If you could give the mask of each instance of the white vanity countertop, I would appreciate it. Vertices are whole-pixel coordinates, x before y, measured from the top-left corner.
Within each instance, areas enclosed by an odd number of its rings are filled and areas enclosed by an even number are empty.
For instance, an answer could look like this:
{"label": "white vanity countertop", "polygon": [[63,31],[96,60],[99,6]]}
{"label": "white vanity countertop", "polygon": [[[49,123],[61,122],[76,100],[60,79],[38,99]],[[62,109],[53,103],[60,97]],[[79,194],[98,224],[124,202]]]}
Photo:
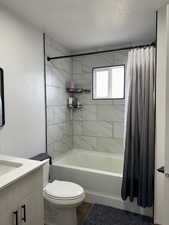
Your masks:
{"label": "white vanity countertop", "polygon": [[[20,158],[15,157],[11,156],[1,155],[0,153],[0,164],[1,166],[1,162],[5,162],[6,161],[15,165],[20,164],[20,166],[13,168],[7,172],[6,171],[3,175],[3,168],[5,171],[5,167],[4,169],[2,165],[0,168],[0,190],[4,188],[10,184],[34,170],[44,165],[44,162],[43,162],[32,160]],[[8,166],[9,165],[5,166],[8,167]],[[9,167],[10,169],[10,166]]]}

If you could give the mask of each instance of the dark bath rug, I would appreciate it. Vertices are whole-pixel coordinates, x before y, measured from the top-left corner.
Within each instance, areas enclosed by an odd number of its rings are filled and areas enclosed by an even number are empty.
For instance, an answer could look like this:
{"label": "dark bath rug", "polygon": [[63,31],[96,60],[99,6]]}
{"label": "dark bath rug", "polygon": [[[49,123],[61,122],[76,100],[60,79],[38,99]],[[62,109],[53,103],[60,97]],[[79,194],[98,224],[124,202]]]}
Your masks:
{"label": "dark bath rug", "polygon": [[110,207],[97,204],[95,204],[92,208],[88,216],[83,224],[84,225],[153,225],[153,223],[152,218],[146,216],[142,216],[138,214],[133,213],[126,211]]}

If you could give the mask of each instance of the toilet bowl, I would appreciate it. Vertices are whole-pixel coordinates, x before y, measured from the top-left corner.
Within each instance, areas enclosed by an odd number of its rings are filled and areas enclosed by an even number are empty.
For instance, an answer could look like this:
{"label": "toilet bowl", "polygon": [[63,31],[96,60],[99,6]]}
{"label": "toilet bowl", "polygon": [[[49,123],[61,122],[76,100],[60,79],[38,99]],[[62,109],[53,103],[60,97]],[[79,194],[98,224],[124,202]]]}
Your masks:
{"label": "toilet bowl", "polygon": [[44,179],[44,184],[43,191],[45,210],[45,225],[77,225],[77,222],[76,207],[80,205],[84,199],[85,197],[84,189],[79,185],[74,183],[65,181],[55,180],[51,183],[48,183],[49,166],[49,162],[47,159],[43,169]]}
{"label": "toilet bowl", "polygon": [[43,191],[44,195],[44,198],[53,203],[57,205],[68,206],[77,205],[83,201],[85,196],[83,188],[79,185],[71,182],[68,182],[56,180],[51,183],[50,183],[45,187]]}

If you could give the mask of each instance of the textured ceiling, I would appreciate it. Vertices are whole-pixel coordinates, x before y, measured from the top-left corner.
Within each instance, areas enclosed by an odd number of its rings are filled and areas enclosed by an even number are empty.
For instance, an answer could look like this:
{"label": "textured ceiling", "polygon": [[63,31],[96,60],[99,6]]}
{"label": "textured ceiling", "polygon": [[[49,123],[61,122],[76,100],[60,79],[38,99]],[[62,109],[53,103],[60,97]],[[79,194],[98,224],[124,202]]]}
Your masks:
{"label": "textured ceiling", "polygon": [[45,0],[0,0],[0,1],[10,9],[36,26],[69,49],[73,51],[77,51],[92,48],[96,48],[110,46],[116,46],[130,44],[138,44],[152,41],[155,37],[155,11],[168,1],[166,0]]}

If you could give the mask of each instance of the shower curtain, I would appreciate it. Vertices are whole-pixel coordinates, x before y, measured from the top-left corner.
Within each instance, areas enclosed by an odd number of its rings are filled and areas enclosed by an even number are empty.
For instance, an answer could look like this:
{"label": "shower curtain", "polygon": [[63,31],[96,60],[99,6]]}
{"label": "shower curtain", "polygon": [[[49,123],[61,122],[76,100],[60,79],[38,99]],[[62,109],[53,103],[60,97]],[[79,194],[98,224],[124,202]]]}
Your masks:
{"label": "shower curtain", "polygon": [[125,152],[124,159],[123,178],[121,194],[123,200],[126,200],[129,196],[130,202],[137,198],[137,202],[139,206],[146,207],[150,207],[153,205],[154,191],[154,173],[155,137],[155,47],[148,47],[146,48],[141,48],[130,50],[128,55],[127,74],[127,79],[129,79],[128,90],[126,102],[125,136]]}

